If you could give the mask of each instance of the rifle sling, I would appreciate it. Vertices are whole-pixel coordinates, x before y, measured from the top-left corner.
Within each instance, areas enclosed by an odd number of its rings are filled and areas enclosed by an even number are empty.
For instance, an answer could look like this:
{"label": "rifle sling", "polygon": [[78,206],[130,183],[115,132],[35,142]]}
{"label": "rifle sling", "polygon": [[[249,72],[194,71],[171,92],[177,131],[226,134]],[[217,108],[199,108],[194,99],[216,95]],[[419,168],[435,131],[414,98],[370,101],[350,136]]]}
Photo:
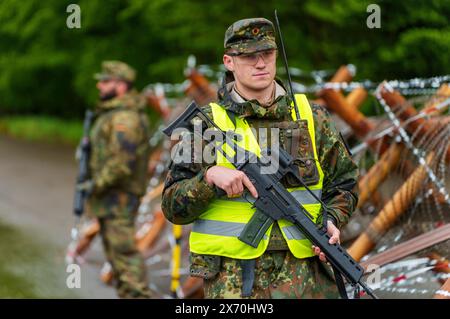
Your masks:
{"label": "rifle sling", "polygon": [[240,260],[240,264],[242,269],[242,292],[241,296],[244,297],[249,297],[252,295],[252,291],[254,282],[255,274],[256,259],[250,259],[248,260]]}
{"label": "rifle sling", "polygon": [[341,274],[338,270],[338,269],[333,266],[332,267],[335,278],[335,281],[340,295],[342,299],[348,299],[348,297],[345,286],[343,278]]}

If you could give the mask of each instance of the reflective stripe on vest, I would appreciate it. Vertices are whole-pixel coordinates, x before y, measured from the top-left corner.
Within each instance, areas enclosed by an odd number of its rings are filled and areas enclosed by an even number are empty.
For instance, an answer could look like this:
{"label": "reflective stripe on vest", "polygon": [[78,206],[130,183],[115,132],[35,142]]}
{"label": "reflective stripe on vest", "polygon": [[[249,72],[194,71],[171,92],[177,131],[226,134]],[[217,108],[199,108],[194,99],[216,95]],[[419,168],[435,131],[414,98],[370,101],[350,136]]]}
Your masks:
{"label": "reflective stripe on vest", "polygon": [[[239,259],[250,259],[260,257],[268,247],[272,226],[269,228],[258,246],[254,248],[242,242],[237,238],[255,211],[251,204],[255,199],[250,196],[246,198],[221,198],[211,201],[207,208],[194,223],[190,236],[190,248],[193,253],[216,255]],[[241,135],[242,139],[236,143],[243,148],[260,156],[260,147],[246,120],[236,117],[236,126],[229,118],[225,109],[217,104],[211,103],[214,122],[224,131],[232,130]],[[305,258],[314,256],[311,246],[311,242],[291,223],[285,220],[279,220],[278,224],[292,254],[297,258]],[[296,99],[301,120],[307,120],[316,163],[319,174],[319,179],[318,183],[309,187],[317,197],[321,198],[323,178],[323,172],[318,160],[316,147],[314,121],[311,108],[305,95],[297,94]],[[320,213],[321,206],[305,188],[300,187],[286,189],[296,198],[313,217],[315,222]],[[233,169],[233,165],[218,151],[215,164]],[[222,149],[229,155],[234,155],[233,149],[225,145]],[[297,120],[294,108],[291,113],[293,120]]]}
{"label": "reflective stripe on vest", "polygon": [[[241,233],[246,225],[246,223],[227,222],[211,220],[199,219],[194,224],[192,230],[193,232],[206,234],[219,236],[238,237]],[[296,226],[287,226],[282,229],[286,232],[286,237],[289,239],[303,239],[306,237],[298,229]],[[264,238],[267,239],[267,235],[265,233]]]}
{"label": "reflective stripe on vest", "polygon": [[[193,226],[192,231],[199,233],[214,235],[221,236],[238,237],[246,225],[246,223],[227,222],[211,220],[200,219],[195,222]],[[266,237],[266,235],[263,236]]]}

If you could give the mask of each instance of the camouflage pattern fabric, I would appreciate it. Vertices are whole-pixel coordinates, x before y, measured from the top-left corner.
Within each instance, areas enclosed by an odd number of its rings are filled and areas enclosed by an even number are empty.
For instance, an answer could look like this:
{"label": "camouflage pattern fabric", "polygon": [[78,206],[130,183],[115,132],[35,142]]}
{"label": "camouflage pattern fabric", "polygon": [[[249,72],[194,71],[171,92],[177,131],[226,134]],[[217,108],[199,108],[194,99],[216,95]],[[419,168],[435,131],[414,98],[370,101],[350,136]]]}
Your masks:
{"label": "camouflage pattern fabric", "polygon": [[[357,190],[358,169],[347,150],[328,113],[323,107],[312,104],[312,108],[315,128],[315,137],[319,160],[324,173],[322,199],[330,209],[329,214],[333,219],[338,228],[342,228],[348,221],[356,207],[358,197]],[[293,123],[290,115],[291,107],[291,99],[286,94],[276,97],[272,105],[263,111],[261,105],[255,100],[238,103],[231,98],[230,93],[233,83],[225,83],[219,91],[219,99],[218,103],[237,116],[245,118],[250,126],[257,129],[262,128],[280,128],[280,145],[287,149],[288,132],[294,128],[298,130],[298,143],[297,154],[293,154],[298,163],[300,174],[307,183],[311,185],[315,183],[318,177],[314,159],[312,145],[306,120]],[[172,164],[166,178],[162,201],[162,209],[167,219],[176,224],[185,224],[192,223],[201,214],[205,211],[210,201],[217,197],[215,188],[206,183],[203,177],[207,169],[213,165],[199,162],[195,164],[185,163]],[[227,262],[227,259],[219,256],[205,256],[191,253],[191,275],[206,278],[212,278],[216,275],[223,279],[223,266],[217,266]],[[259,258],[264,258],[269,254],[287,249],[287,244],[278,227],[273,227],[270,237],[268,250]],[[192,146],[192,156],[191,163],[201,154]],[[210,106],[204,106],[204,110],[212,119],[212,112]],[[304,265],[310,264],[312,268],[315,262],[303,261]],[[303,294],[299,291],[298,296],[308,296],[307,291]],[[217,267],[222,267],[222,271],[217,275]],[[210,291],[214,290],[212,282],[210,282]],[[294,278],[294,272],[286,277]],[[298,268],[300,272],[308,266]],[[332,295],[325,292],[324,297]],[[188,142],[182,141],[179,146]],[[270,135],[266,138],[270,142]],[[323,279],[314,279],[318,282]],[[300,273],[299,278],[304,276]],[[305,273],[306,278],[309,274]]]}
{"label": "camouflage pattern fabric", "polygon": [[135,81],[136,75],[136,71],[131,67],[125,63],[118,61],[103,61],[102,64],[102,71],[94,75],[94,79],[101,81],[104,80],[116,79],[126,81],[132,83]]}
{"label": "camouflage pattern fabric", "polygon": [[245,54],[272,49],[276,49],[277,47],[275,40],[275,34],[272,22],[264,18],[251,18],[237,21],[230,26],[225,33],[224,44],[225,51],[229,54]]}
{"label": "camouflage pattern fabric", "polygon": [[92,149],[90,161],[90,167],[92,178],[94,182],[94,197],[110,189],[116,189],[135,194],[139,196],[143,195],[146,187],[147,173],[147,165],[149,154],[149,132],[147,116],[141,111],[145,105],[143,99],[133,90],[124,96],[100,103],[97,108],[97,117],[90,134]]}
{"label": "camouflage pattern fabric", "polygon": [[151,298],[152,294],[146,283],[146,278],[144,262],[143,258],[136,247],[135,240],[135,233],[134,220],[136,216],[139,203],[139,199],[136,195],[119,192],[110,192],[102,198],[92,201],[92,210],[104,217],[98,218],[100,225],[100,231],[103,243],[105,254],[107,259],[112,266],[117,293],[120,298]]}
{"label": "camouflage pattern fabric", "polygon": [[93,191],[89,199],[92,213],[100,222],[102,239],[106,256],[112,266],[118,294],[121,298],[147,298],[152,296],[146,284],[144,263],[141,255],[137,250],[135,243],[135,229],[134,224],[140,197],[145,192],[147,177],[147,165],[149,153],[149,136],[148,121],[145,113],[141,112],[144,106],[143,100],[134,90],[119,98],[115,98],[99,104],[97,108],[97,117],[90,135],[92,145],[90,163],[91,176],[94,184]]}
{"label": "camouflage pattern fabric", "polygon": [[[255,274],[255,279],[251,296],[244,299],[308,299],[339,298],[339,294],[328,265],[320,261],[317,257],[302,259],[295,258],[290,252],[286,251],[271,251],[267,252],[260,257],[256,259]],[[242,269],[240,265],[240,261],[236,259],[221,257],[222,261],[217,275],[213,278],[204,280],[204,286],[205,298],[224,299],[237,298],[241,298],[242,286]]]}

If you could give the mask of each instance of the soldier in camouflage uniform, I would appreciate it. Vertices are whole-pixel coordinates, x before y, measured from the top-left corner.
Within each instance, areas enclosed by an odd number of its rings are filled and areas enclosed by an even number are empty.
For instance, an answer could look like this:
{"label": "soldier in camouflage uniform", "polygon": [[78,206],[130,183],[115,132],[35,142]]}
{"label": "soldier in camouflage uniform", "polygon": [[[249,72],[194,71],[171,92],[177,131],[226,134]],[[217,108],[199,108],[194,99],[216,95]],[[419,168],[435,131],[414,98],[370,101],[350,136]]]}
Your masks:
{"label": "soldier in camouflage uniform", "polygon": [[[219,104],[235,116],[246,119],[251,128],[255,128],[274,127],[280,127],[280,143],[285,149],[289,149],[286,143],[286,128],[291,121],[292,100],[281,81],[275,78],[276,48],[273,24],[265,18],[239,20],[227,29],[225,36],[225,52],[223,60],[227,70],[223,85],[219,92]],[[266,251],[256,259],[253,288],[250,298],[339,298],[338,292],[330,266],[326,262],[326,256],[316,247],[312,247],[316,256],[300,259],[294,257],[290,251],[279,227],[274,223]],[[255,196],[256,191],[243,173],[198,160],[199,152],[193,149],[191,163],[173,163],[165,181],[162,206],[166,218],[176,224],[188,224],[195,221],[213,199],[217,198],[217,188],[223,188],[229,197],[240,196],[245,186]],[[312,104],[317,156],[324,173],[322,199],[330,209],[327,222],[328,232],[331,237],[330,243],[339,242],[339,231],[348,221],[357,204],[357,184],[358,170],[327,111],[320,106]],[[241,298],[243,283],[242,279],[243,271],[239,260],[214,254],[204,255],[191,252],[191,275],[204,278],[204,289],[206,298]],[[313,150],[306,123],[300,130],[298,148],[294,148],[294,158],[311,159]],[[306,160],[299,165],[300,174],[305,182],[316,179],[317,170],[314,169],[314,160]],[[211,106],[207,105],[202,109],[212,118]],[[188,139],[184,139],[179,143],[190,143]]]}
{"label": "soldier in camouflage uniform", "polygon": [[135,244],[135,230],[134,223],[140,199],[145,192],[147,165],[149,153],[149,131],[147,115],[143,112],[146,103],[142,98],[132,87],[135,77],[135,71],[124,63],[117,61],[105,61],[102,65],[102,72],[94,77],[98,80],[97,87],[100,92],[100,100],[96,109],[96,119],[90,134],[91,144],[91,151],[90,166],[92,179],[84,187],[89,188],[90,193],[89,202],[93,214],[98,218],[100,225],[100,231],[106,256],[112,267],[118,295],[122,298],[150,298],[152,295],[147,285],[143,259]]}

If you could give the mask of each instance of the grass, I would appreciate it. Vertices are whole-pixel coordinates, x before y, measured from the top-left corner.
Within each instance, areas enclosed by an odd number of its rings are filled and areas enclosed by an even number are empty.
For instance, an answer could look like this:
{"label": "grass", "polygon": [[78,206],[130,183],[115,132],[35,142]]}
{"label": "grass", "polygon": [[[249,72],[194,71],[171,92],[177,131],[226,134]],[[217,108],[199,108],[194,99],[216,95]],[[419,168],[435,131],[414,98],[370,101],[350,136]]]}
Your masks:
{"label": "grass", "polygon": [[64,120],[52,117],[40,116],[5,116],[0,118],[0,133],[6,134],[13,137],[33,141],[40,141],[52,143],[61,143],[69,145],[77,145],[82,135],[82,120]]}
{"label": "grass", "polygon": [[0,222],[0,298],[72,298],[76,297],[75,292],[70,291],[65,285],[65,266],[55,257],[59,253],[49,245],[38,240],[31,234],[20,231],[9,225]]}

